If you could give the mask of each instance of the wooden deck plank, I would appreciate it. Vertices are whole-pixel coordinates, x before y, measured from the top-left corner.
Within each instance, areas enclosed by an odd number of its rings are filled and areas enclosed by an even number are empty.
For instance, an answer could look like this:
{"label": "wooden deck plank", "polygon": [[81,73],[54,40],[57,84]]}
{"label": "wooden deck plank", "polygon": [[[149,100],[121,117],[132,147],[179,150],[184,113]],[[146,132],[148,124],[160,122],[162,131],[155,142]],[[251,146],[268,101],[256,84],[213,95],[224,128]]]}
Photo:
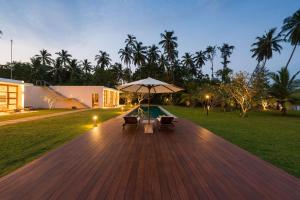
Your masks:
{"label": "wooden deck plank", "polygon": [[49,153],[8,175],[0,179],[0,199],[144,199],[230,199],[234,198],[243,199],[300,199],[300,181],[294,177],[217,136],[210,132],[186,120],[180,119],[173,130],[167,129],[156,132],[152,135],[143,134],[143,126],[137,129],[128,127],[123,133],[121,127],[122,119],[115,118],[104,123],[100,126],[77,138],[65,145]]}

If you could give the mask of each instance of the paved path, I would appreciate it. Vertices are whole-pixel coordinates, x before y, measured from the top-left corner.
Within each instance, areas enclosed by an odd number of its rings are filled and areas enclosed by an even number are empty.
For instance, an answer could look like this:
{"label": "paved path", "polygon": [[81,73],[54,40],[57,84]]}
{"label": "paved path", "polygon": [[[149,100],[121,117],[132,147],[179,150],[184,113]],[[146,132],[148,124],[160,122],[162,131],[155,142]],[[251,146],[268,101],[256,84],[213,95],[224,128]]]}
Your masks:
{"label": "paved path", "polygon": [[123,133],[121,127],[122,119],[114,118],[102,124],[98,127],[34,161],[12,173],[0,179],[0,199],[118,199],[223,199],[300,199],[300,181],[296,178],[260,159],[191,122],[179,119],[174,130],[163,130],[153,135],[142,134],[142,126],[137,130],[133,127],[127,128]]}
{"label": "paved path", "polygon": [[11,120],[7,120],[3,121],[0,122],[0,127],[5,125],[9,125],[23,122],[32,121],[52,117],[64,115],[72,113],[80,112],[85,111],[90,109],[77,109],[79,110],[74,110],[62,112],[60,112],[49,114],[41,115],[37,116],[27,117]]}

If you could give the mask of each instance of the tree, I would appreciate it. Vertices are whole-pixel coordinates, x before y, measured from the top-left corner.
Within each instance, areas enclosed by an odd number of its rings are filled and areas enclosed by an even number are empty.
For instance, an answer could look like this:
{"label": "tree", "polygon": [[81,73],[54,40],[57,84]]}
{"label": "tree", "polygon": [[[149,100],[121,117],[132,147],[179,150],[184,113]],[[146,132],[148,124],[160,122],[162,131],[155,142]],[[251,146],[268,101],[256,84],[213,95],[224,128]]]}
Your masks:
{"label": "tree", "polygon": [[42,71],[43,69],[41,67],[41,61],[38,59],[34,57],[33,57],[29,60],[31,60],[32,70],[32,82],[34,83],[39,80],[44,80],[44,72]]}
{"label": "tree", "polygon": [[215,63],[213,63],[215,55],[216,55],[216,46],[208,46],[206,49],[205,54],[206,52],[207,58],[211,63],[211,78],[213,81],[214,77],[214,66],[213,64]]}
{"label": "tree", "polygon": [[111,63],[111,60],[108,53],[104,51],[101,51],[100,49],[99,54],[98,53],[95,57],[95,61],[97,62],[97,66],[100,66],[101,70],[102,69],[108,68]]}
{"label": "tree", "polygon": [[53,74],[54,78],[54,83],[57,84],[62,84],[63,74],[63,69],[62,62],[60,58],[56,58],[53,62],[53,66],[50,72]]}
{"label": "tree", "polygon": [[132,50],[127,44],[124,49],[120,49],[118,53],[120,54],[120,58],[129,69],[130,67],[130,65],[133,58],[132,55]]}
{"label": "tree", "polygon": [[133,61],[134,65],[139,67],[140,69],[142,65],[145,64],[146,56],[146,49],[147,49],[143,44],[142,42],[136,42],[133,47]]}
{"label": "tree", "polygon": [[221,53],[221,57],[223,60],[221,63],[223,64],[223,68],[229,67],[228,66],[229,62],[230,64],[229,58],[233,52],[234,46],[232,45],[230,45],[226,43],[225,43],[221,46],[223,47],[218,47],[218,49],[219,49]]}
{"label": "tree", "polygon": [[[51,55],[47,50],[43,49],[44,50],[40,50],[40,54],[35,55],[34,57],[39,61],[40,65],[37,70],[40,74],[39,76],[41,80],[47,80],[48,82],[47,72],[48,74],[50,70],[51,72],[51,68],[52,60]],[[38,66],[36,65],[35,65],[36,67]]]}
{"label": "tree", "polygon": [[205,64],[205,63],[207,60],[206,53],[202,51],[198,51],[197,53],[196,51],[194,58],[193,57],[194,61],[194,62],[196,66],[199,70],[199,74],[201,77],[202,79],[202,68]]}
{"label": "tree", "polygon": [[78,82],[80,79],[81,72],[80,65],[80,64],[77,59],[72,59],[72,61],[71,59],[68,67],[68,70],[70,74],[69,82],[73,84],[78,84]]}
{"label": "tree", "polygon": [[61,50],[60,52],[54,53],[58,55],[58,57],[61,61],[63,65],[63,69],[64,69],[66,68],[68,63],[70,62],[70,58],[72,57],[71,54],[67,53],[69,52],[65,50]]}
{"label": "tree", "polygon": [[232,71],[228,66],[229,62],[230,64],[229,58],[233,52],[234,46],[226,43],[225,43],[220,47],[217,48],[221,51],[221,56],[222,60],[221,63],[223,66],[223,68],[217,71],[216,74],[221,77],[221,81],[224,82],[228,82],[230,81],[230,77],[229,76],[232,72]]}
{"label": "tree", "polygon": [[282,33],[284,34],[284,38],[288,40],[288,43],[289,41],[291,45],[294,45],[294,47],[288,61],[286,65],[286,69],[287,68],[292,58],[296,48],[300,43],[300,9],[293,14],[294,15],[287,17],[288,18],[284,19],[284,23],[282,27]]}
{"label": "tree", "polygon": [[182,64],[188,71],[192,78],[195,78],[198,74],[198,70],[195,64],[194,63],[193,56],[189,53],[185,53],[182,57]]}
{"label": "tree", "polygon": [[84,72],[85,84],[86,84],[90,81],[91,71],[93,70],[93,66],[92,66],[91,62],[88,61],[88,59],[84,59],[81,63],[82,65],[82,69]]}
{"label": "tree", "polygon": [[91,62],[88,61],[88,59],[84,59],[82,62],[82,69],[86,75],[91,73],[92,69],[93,69],[93,67],[91,63]]}
{"label": "tree", "polygon": [[125,40],[126,47],[132,48],[136,42],[136,37],[133,35],[127,34],[127,38]]}
{"label": "tree", "polygon": [[250,81],[252,86],[255,91],[254,101],[258,103],[258,104],[262,106],[263,110],[267,110],[267,109],[269,105],[270,96],[269,95],[269,72],[266,68],[266,67],[261,66],[257,66],[252,74]]}
{"label": "tree", "polygon": [[[3,35],[3,33],[0,29],[0,36]],[[2,37],[0,37],[0,38],[1,38]]]}
{"label": "tree", "polygon": [[174,83],[174,77],[173,73],[174,70],[173,67],[172,67],[175,61],[178,56],[177,46],[178,46],[177,42],[177,38],[178,37],[174,36],[174,31],[166,31],[163,33],[161,33],[161,41],[159,42],[159,46],[160,44],[164,50],[165,57],[166,57],[169,62],[170,67],[171,66],[170,70],[173,72],[170,72],[168,73],[172,74],[172,79]]}
{"label": "tree", "polygon": [[273,51],[276,52],[280,53],[282,46],[279,44],[282,40],[280,33],[275,36],[276,28],[272,28],[261,37],[256,37],[257,42],[254,43],[250,46],[254,47],[249,51],[253,52],[253,53],[252,57],[256,57],[256,59],[258,62],[257,66],[259,66],[261,62],[263,62],[262,67],[264,67],[266,63],[267,60],[271,59],[273,55]]}
{"label": "tree", "polygon": [[51,54],[46,50],[44,49],[40,51],[40,54],[35,55],[36,58],[40,60],[43,66],[50,65],[52,63]]}
{"label": "tree", "polygon": [[225,67],[222,69],[217,70],[216,75],[221,78],[221,82],[225,83],[229,83],[230,81],[230,75],[232,74],[233,70],[227,67]]}
{"label": "tree", "polygon": [[122,84],[123,80],[123,72],[122,65],[120,63],[116,63],[110,66],[111,82],[111,86],[113,86],[117,85]]}
{"label": "tree", "polygon": [[158,61],[160,57],[160,53],[159,55],[160,51],[159,48],[155,45],[153,45],[149,47],[147,53],[147,59],[148,63],[152,64],[156,64]]}
{"label": "tree", "polygon": [[226,84],[222,83],[219,87],[226,92],[232,98],[239,104],[240,108],[240,115],[242,118],[245,117],[248,111],[251,107],[252,99],[255,94],[255,92],[251,87],[248,74],[244,72],[239,72],[232,77],[232,81],[230,83]]}
{"label": "tree", "polygon": [[300,71],[296,72],[291,78],[289,71],[286,67],[282,67],[277,73],[271,73],[270,76],[273,81],[273,83],[270,89],[271,94],[276,98],[277,98],[282,107],[281,111],[285,114],[286,114],[286,107],[285,103],[291,100],[291,96],[300,85],[298,80],[296,80],[297,75],[300,73]]}

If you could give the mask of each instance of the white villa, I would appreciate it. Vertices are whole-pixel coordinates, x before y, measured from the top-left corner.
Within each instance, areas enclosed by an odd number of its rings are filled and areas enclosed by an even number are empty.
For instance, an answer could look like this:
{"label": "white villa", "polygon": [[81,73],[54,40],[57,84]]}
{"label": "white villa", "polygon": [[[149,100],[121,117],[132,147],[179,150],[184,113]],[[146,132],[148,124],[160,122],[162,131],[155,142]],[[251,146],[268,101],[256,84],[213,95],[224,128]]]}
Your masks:
{"label": "white villa", "polygon": [[0,78],[0,112],[13,111],[18,110],[22,110],[27,107],[38,109],[67,108],[65,109],[79,108],[111,108],[119,106],[119,91],[114,89],[101,86],[35,86],[31,84],[27,84],[22,81],[3,78]]}

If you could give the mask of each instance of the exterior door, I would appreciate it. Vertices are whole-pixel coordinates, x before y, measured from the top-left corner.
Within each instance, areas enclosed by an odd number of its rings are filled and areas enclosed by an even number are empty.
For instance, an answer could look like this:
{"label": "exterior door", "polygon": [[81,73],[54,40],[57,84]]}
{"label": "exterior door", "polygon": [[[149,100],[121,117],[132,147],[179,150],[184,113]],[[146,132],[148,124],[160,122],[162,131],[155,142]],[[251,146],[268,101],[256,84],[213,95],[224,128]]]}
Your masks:
{"label": "exterior door", "polygon": [[99,107],[99,94],[97,93],[92,93],[92,107],[94,108],[95,107]]}

